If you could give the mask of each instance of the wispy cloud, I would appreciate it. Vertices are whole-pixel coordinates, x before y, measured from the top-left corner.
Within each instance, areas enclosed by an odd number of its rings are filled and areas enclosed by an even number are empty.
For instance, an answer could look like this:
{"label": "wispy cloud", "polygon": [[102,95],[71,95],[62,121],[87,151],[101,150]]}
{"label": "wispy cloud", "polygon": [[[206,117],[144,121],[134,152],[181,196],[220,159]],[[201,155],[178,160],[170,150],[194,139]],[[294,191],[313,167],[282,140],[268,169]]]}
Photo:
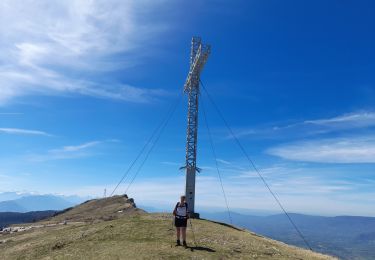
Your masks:
{"label": "wispy cloud", "polygon": [[164,161],[160,163],[165,165],[172,166],[177,166],[182,167],[180,166],[184,163],[172,162],[168,161]]}
{"label": "wispy cloud", "polygon": [[[298,138],[309,136],[339,132],[350,131],[375,127],[375,112],[371,111],[361,111],[359,112],[354,112],[336,116],[336,117],[315,119],[302,121],[290,124],[285,124],[271,125],[260,127],[244,128],[236,130],[236,136],[240,138],[246,137],[261,138],[287,138],[291,137]],[[228,136],[228,138],[232,138],[232,136]]]}
{"label": "wispy cloud", "polygon": [[93,148],[105,143],[118,142],[115,140],[109,139],[111,140],[97,141],[92,141],[76,145],[62,146],[64,147],[49,150],[46,154],[32,154],[27,156],[27,159],[30,161],[38,162],[54,160],[70,159],[81,158],[91,156],[95,154]]}
{"label": "wispy cloud", "polygon": [[24,113],[14,112],[0,112],[0,115],[21,115]]}
{"label": "wispy cloud", "polygon": [[12,134],[21,135],[33,135],[48,136],[52,136],[52,135],[43,131],[35,130],[24,129],[12,128],[0,128],[0,133]]}
{"label": "wispy cloud", "polygon": [[346,129],[362,127],[370,127],[375,126],[375,112],[368,112],[364,111],[366,112],[362,112],[346,114],[331,118],[326,119],[308,120],[303,123],[306,124],[318,125],[337,128],[342,129]]}
{"label": "wispy cloud", "polygon": [[333,138],[317,140],[301,141],[280,145],[276,147],[268,149],[267,153],[284,158],[289,160],[310,162],[329,163],[375,163],[375,136],[366,136],[368,137]]}
{"label": "wispy cloud", "polygon": [[167,28],[154,19],[152,23],[145,18],[147,13],[160,5],[163,1],[121,1],[117,0],[101,1],[32,1],[5,0],[1,2],[0,15],[0,32],[2,36],[0,43],[1,52],[0,59],[0,84],[0,104],[4,104],[17,97],[31,94],[56,95],[76,94],[135,102],[147,102],[165,94],[163,90],[140,88],[118,82],[105,82],[91,79],[104,73],[119,70],[124,70],[139,63],[147,53],[146,43],[153,37]]}
{"label": "wispy cloud", "polygon": [[[258,168],[258,169],[263,177],[270,177],[274,179],[275,177],[276,176],[284,178],[285,175],[295,175],[304,171],[305,171],[305,169],[297,168],[293,167],[293,168],[279,165],[275,165],[273,166],[262,168]],[[238,174],[231,176],[231,178],[236,179],[240,179],[245,178],[243,179],[252,178],[259,178],[258,173],[253,170],[237,170]]]}
{"label": "wispy cloud", "polygon": [[96,146],[101,143],[103,143],[100,141],[91,141],[93,142],[89,142],[78,145],[72,146],[64,146],[63,148],[59,149],[52,150],[49,152],[56,153],[64,153],[75,152],[87,149],[88,148]]}
{"label": "wispy cloud", "polygon": [[229,165],[233,164],[232,163],[226,160],[224,160],[219,158],[215,159],[218,160],[216,161],[222,164]]}
{"label": "wispy cloud", "polygon": [[[281,179],[278,181],[270,181],[271,186],[288,211],[319,214],[352,214],[375,215],[374,209],[368,206],[375,202],[373,197],[369,197],[374,192],[366,193],[359,192],[353,193],[356,189],[361,189],[362,185],[353,185],[353,183],[340,183],[332,181],[325,183],[317,178],[296,176],[292,178]],[[173,207],[180,194],[184,189],[184,176],[179,177],[143,179],[135,181],[129,190],[129,196],[134,197],[138,204],[160,206]],[[280,211],[277,205],[271,196],[261,183],[253,180],[234,180],[224,179],[223,181],[231,210],[235,208]],[[198,176],[196,184],[197,199],[196,203],[197,211],[213,207],[225,209],[225,203],[220,187],[220,183],[217,178],[209,176]],[[104,188],[110,191],[115,187],[114,183],[101,186],[90,186],[62,192],[69,194],[74,194],[78,190],[80,195],[93,195],[102,196]],[[348,201],[348,197],[354,194],[354,199]],[[121,185],[117,193],[123,192]],[[370,186],[373,190],[373,184]]]}

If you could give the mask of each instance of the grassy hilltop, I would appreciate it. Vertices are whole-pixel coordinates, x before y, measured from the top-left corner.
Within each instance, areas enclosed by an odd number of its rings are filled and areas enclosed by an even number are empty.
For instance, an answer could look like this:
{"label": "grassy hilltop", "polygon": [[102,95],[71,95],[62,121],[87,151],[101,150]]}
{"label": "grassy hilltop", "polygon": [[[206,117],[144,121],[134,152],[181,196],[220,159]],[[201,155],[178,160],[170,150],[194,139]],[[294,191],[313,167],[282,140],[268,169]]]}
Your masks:
{"label": "grassy hilltop", "polygon": [[206,220],[192,220],[195,235],[196,245],[194,242],[192,230],[188,227],[188,242],[189,248],[174,247],[175,238],[172,223],[172,216],[168,214],[149,214],[135,207],[134,202],[121,195],[109,198],[89,201],[62,213],[47,220],[23,226],[36,226],[26,231],[0,235],[0,250],[2,259],[229,259],[233,258],[240,259],[333,259],[333,258],[288,245],[262,237],[253,233]]}

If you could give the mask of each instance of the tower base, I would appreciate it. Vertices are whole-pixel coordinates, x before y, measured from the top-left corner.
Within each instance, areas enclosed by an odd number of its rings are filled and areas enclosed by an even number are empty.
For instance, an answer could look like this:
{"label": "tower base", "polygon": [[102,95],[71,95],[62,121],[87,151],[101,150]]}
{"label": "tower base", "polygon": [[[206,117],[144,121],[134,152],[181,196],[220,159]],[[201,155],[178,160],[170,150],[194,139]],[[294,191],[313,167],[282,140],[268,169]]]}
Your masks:
{"label": "tower base", "polygon": [[190,213],[189,217],[195,219],[200,219],[200,214],[195,212],[194,213]]}

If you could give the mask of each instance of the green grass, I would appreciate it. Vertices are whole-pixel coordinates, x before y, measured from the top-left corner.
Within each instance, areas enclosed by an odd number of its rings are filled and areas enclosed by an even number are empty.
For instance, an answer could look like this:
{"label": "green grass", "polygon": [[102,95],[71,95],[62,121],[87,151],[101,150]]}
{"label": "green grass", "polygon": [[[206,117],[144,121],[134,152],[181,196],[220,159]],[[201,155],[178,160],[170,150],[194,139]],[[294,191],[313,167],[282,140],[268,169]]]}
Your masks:
{"label": "green grass", "polygon": [[188,244],[192,248],[174,247],[175,238],[171,215],[161,214],[145,214],[126,215],[114,220],[94,223],[62,225],[31,230],[21,233],[2,236],[0,240],[6,239],[8,241],[0,245],[1,259],[230,259],[234,258],[239,259],[330,259],[330,257],[317,254],[301,249],[283,244],[257,235],[250,232],[239,230],[205,220],[192,220],[197,244],[195,248],[191,228],[188,228]]}

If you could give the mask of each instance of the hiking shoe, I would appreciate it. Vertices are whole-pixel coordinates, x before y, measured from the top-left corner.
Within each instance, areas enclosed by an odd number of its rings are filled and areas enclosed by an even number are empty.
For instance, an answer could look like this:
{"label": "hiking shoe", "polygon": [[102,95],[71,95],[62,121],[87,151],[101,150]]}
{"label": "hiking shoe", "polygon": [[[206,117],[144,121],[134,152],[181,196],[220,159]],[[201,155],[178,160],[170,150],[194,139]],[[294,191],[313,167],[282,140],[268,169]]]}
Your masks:
{"label": "hiking shoe", "polygon": [[177,240],[176,242],[176,246],[181,246],[180,240]]}
{"label": "hiking shoe", "polygon": [[183,241],[183,245],[186,249],[187,245],[186,241]]}

